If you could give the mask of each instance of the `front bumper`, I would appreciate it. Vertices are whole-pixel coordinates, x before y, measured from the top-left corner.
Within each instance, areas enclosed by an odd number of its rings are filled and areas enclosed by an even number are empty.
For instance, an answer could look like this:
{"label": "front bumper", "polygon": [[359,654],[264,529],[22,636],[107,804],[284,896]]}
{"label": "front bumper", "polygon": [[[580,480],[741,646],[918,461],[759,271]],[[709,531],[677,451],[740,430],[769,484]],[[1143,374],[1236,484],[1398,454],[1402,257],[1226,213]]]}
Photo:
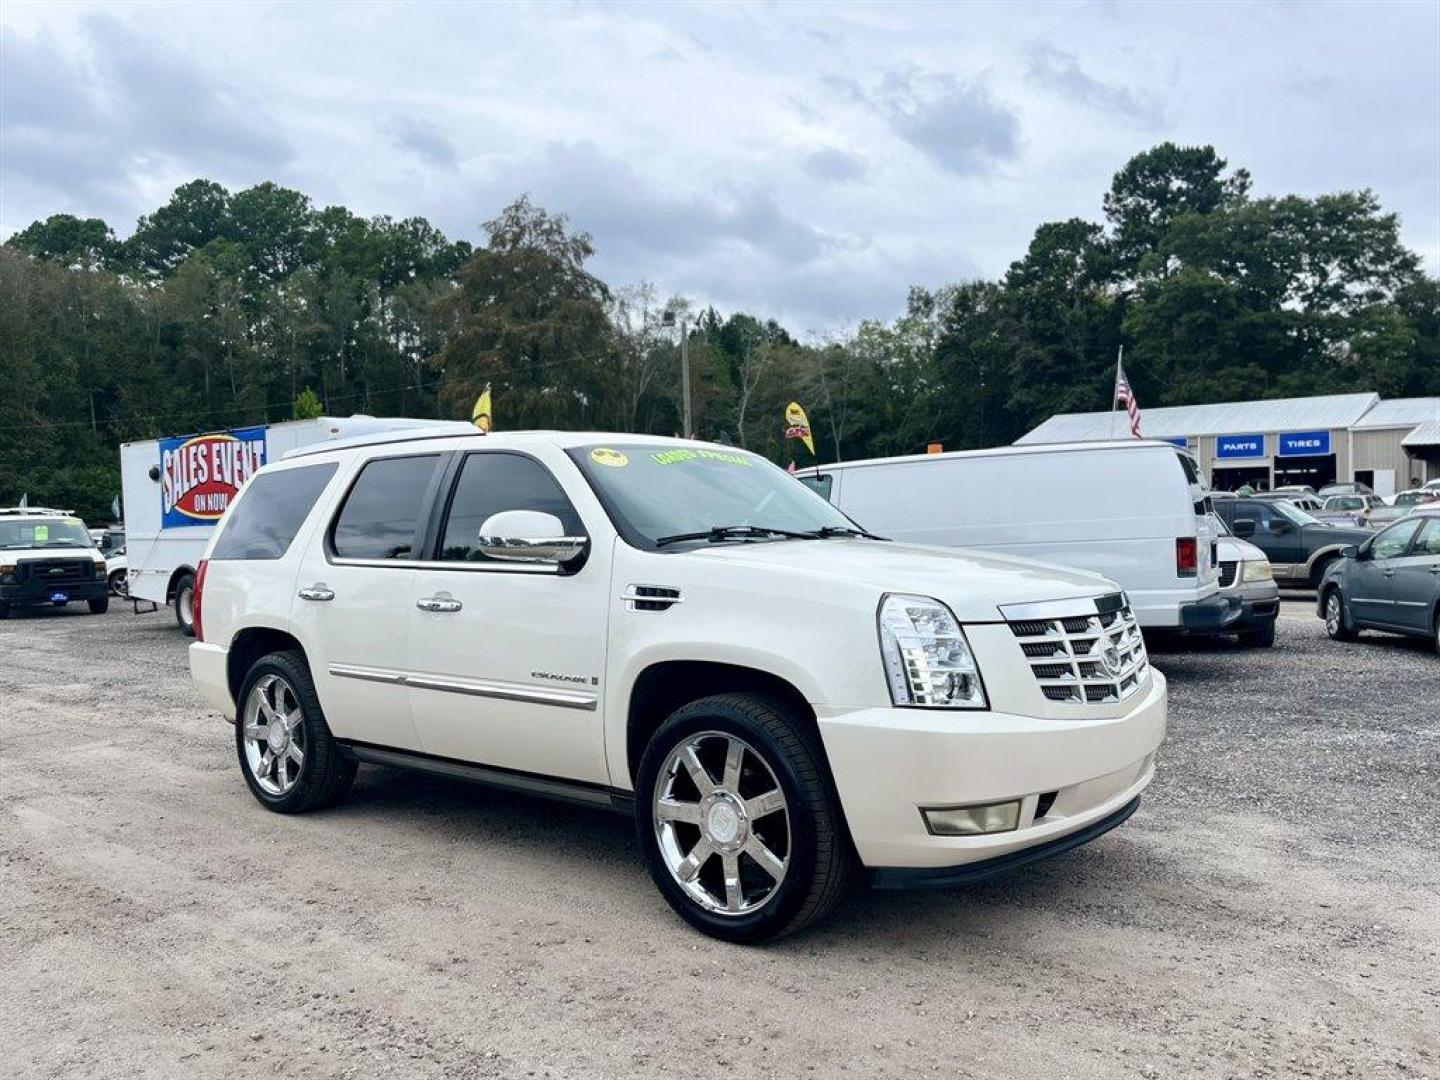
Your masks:
{"label": "front bumper", "polygon": [[[951,872],[1079,835],[1135,800],[1153,778],[1156,752],[1164,736],[1167,707],[1166,679],[1152,669],[1150,687],[1120,716],[1100,719],[1050,719],[995,712],[881,708],[845,712],[820,710],[819,726],[849,829],[863,864],[881,879],[896,879],[891,870],[916,868]],[[1019,826],[1012,831],[975,836],[935,836],[926,827],[920,807],[969,805],[1021,800]],[[1053,802],[1043,817],[1036,816],[1041,797],[1053,794]]]}
{"label": "front bumper", "polygon": [[1239,585],[1231,593],[1241,601],[1241,615],[1231,629],[1236,632],[1245,632],[1268,627],[1277,620],[1279,609],[1279,591],[1272,581],[1261,584]]}
{"label": "front bumper", "polygon": [[1222,634],[1235,632],[1236,624],[1243,616],[1243,606],[1239,597],[1229,593],[1217,593],[1205,599],[1182,606],[1180,610],[1182,631],[1192,634]]}
{"label": "front bumper", "polygon": [[52,599],[55,594],[64,594],[67,602],[79,602],[108,597],[108,580],[103,577],[91,580],[72,580],[50,584],[40,580],[26,580],[15,583],[0,585],[0,601],[13,606],[47,605],[56,602]]}

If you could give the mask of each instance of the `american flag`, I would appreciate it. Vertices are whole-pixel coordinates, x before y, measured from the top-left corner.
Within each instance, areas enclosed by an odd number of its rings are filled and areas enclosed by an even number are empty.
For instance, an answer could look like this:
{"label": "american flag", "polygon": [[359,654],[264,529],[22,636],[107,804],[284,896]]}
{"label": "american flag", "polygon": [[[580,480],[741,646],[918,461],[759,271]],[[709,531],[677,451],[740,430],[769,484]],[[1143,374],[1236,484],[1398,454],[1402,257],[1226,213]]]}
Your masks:
{"label": "american flag", "polygon": [[1132,437],[1141,439],[1141,413],[1133,391],[1124,372],[1122,359],[1117,358],[1117,365],[1113,406],[1117,407],[1122,404],[1126,407]]}

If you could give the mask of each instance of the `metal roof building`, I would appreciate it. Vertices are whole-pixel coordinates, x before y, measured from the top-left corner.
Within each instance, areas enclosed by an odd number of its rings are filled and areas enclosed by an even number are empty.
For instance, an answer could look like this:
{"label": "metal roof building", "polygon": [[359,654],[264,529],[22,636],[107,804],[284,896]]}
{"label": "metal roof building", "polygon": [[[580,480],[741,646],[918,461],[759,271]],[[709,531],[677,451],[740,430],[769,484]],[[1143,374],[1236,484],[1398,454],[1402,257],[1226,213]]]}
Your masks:
{"label": "metal roof building", "polygon": [[[1145,437],[1165,439],[1192,451],[1215,488],[1228,491],[1244,483],[1265,487],[1361,480],[1385,494],[1440,475],[1440,439],[1433,438],[1431,428],[1440,429],[1440,398],[1382,400],[1375,392],[1323,396],[1142,409],[1142,430]],[[1123,411],[1055,415],[1016,441],[1019,445],[1101,440],[1125,436],[1128,425]]]}

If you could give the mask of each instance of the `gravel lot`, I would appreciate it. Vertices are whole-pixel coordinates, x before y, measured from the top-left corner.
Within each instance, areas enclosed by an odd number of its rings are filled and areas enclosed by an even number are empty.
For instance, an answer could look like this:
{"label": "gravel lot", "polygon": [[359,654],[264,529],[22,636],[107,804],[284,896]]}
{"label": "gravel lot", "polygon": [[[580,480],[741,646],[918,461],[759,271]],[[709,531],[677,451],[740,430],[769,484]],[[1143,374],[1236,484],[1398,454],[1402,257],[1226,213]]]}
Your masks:
{"label": "gravel lot", "polygon": [[805,1077],[1063,1077],[1440,1076],[1440,661],[1424,645],[1369,635],[1353,646],[1330,644],[1307,605],[1287,602],[1276,650],[1248,653],[1227,645],[1157,648],[1156,663],[1171,677],[1172,721],[1159,775],[1134,819],[1092,845],[1002,881],[944,894],[857,893],[822,927],[763,950],[720,945],[686,929],[653,890],[623,819],[376,768],[364,770],[347,805],[306,819],[271,816],[252,800],[235,765],[231,732],[189,687],[183,642],[166,614],[44,612],[0,622],[0,1009],[7,1020],[0,1074],[30,1077]]}

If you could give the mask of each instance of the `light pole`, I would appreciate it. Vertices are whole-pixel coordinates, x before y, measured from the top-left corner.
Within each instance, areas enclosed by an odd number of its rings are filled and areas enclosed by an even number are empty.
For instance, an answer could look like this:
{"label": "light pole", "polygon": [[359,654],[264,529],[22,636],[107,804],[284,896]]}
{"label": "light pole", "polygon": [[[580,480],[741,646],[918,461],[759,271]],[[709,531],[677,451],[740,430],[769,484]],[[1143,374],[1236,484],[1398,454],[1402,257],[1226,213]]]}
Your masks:
{"label": "light pole", "polygon": [[[690,367],[688,353],[688,317],[682,313],[678,320],[680,331],[680,343],[682,374],[682,437],[693,438]],[[674,309],[667,309],[662,316],[662,325],[673,328],[678,321]]]}

